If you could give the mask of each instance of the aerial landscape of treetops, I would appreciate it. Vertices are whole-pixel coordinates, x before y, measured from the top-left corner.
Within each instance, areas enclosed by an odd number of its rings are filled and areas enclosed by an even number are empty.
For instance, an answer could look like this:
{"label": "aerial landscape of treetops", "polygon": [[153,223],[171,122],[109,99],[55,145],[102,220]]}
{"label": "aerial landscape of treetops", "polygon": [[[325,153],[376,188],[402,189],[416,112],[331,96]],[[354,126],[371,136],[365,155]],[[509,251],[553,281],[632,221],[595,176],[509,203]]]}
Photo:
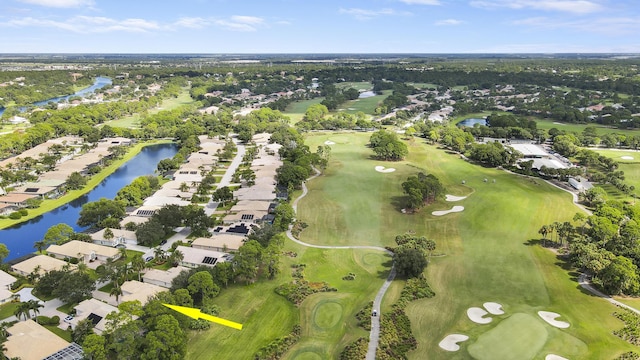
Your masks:
{"label": "aerial landscape of treetops", "polygon": [[[2,305],[7,332],[34,315],[58,336],[78,343],[91,358],[209,359],[213,347],[220,358],[290,359],[317,358],[359,359],[375,352],[375,359],[468,358],[480,359],[543,358],[550,354],[569,359],[637,359],[638,315],[608,303],[638,309],[640,288],[637,197],[640,90],[637,59],[466,57],[409,57],[383,61],[334,58],[333,63],[293,63],[284,56],[247,62],[201,64],[201,58],[158,57],[158,63],[140,65],[134,55],[112,60],[69,57],[68,64],[89,78],[108,77],[113,83],[80,98],[28,108],[9,107],[2,116],[0,185],[6,194],[0,225],[7,227],[59,206],[66,193],[89,191],[93,178],[110,174],[110,164],[127,159],[134,148],[159,139],[178,145],[174,156],[160,160],[154,173],[132,179],[113,197],[83,204],[77,219],[62,218],[32,245],[37,254],[57,255],[58,247],[84,241],[123,247],[107,260],[66,255],[64,267],[44,271],[34,268],[22,274],[3,240],[4,269],[17,279],[11,289],[29,289],[46,303],[43,308],[27,310],[27,302]],[[219,230],[248,225],[242,243],[218,245],[216,266],[189,265],[191,251],[202,251],[202,242],[230,237]],[[176,268],[175,278],[146,299],[131,300],[129,283]],[[82,305],[89,297],[103,301],[120,310],[107,316],[105,328],[82,322]],[[165,307],[161,303],[190,307],[244,324],[241,331],[189,318]],[[59,174],[65,174],[54,192],[16,204],[9,201]],[[26,78],[46,61],[11,59],[11,78]],[[105,152],[84,168],[62,169],[72,160],[90,156],[100,148]],[[3,338],[8,355],[18,354],[10,336]],[[55,297],[65,304],[57,309],[45,305]],[[459,122],[467,119],[484,120],[468,127]],[[76,314],[78,322],[63,322],[66,314]],[[138,144],[113,145],[129,138]],[[371,329],[379,329],[379,336],[370,339]],[[274,189],[264,196],[263,185]],[[89,230],[75,232],[73,224]]]}
{"label": "aerial landscape of treetops", "polygon": [[640,359],[640,49],[638,41],[640,9],[633,0],[512,0],[258,1],[183,0],[149,3],[118,0],[2,0],[0,8],[0,204],[0,346],[3,359],[179,360],[432,359],[519,360]]}

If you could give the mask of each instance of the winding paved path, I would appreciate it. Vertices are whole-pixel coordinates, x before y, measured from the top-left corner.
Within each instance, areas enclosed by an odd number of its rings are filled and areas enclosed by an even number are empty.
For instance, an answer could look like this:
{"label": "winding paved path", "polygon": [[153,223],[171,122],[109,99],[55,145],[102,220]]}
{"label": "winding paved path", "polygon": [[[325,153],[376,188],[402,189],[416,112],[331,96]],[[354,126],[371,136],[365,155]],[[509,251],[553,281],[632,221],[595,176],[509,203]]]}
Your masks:
{"label": "winding paved path", "polygon": [[[371,316],[371,328],[368,349],[366,357],[366,360],[375,360],[376,351],[378,346],[380,329],[380,318],[381,314],[380,307],[382,299],[391,283],[394,279],[396,274],[395,265],[392,265],[390,273],[375,297],[373,304],[373,309],[377,311],[378,316]],[[286,233],[289,239],[303,246],[324,249],[366,249],[382,251],[390,255],[394,253],[382,247],[370,246],[332,246],[309,244],[296,239],[291,232],[291,225]],[[302,182],[302,194],[292,202],[292,207],[297,214],[297,206],[300,199],[307,195],[308,191],[306,186],[306,182]],[[320,172],[316,170],[316,174],[308,179],[306,180],[308,181],[313,179],[320,175]]]}
{"label": "winding paved path", "polygon": [[590,283],[588,279],[587,274],[583,273],[580,273],[578,281],[580,286],[584,289],[588,291],[597,296],[598,296],[615,305],[629,310],[635,313],[640,315],[640,310],[625,304],[610,297],[610,296],[603,293],[598,290]]}

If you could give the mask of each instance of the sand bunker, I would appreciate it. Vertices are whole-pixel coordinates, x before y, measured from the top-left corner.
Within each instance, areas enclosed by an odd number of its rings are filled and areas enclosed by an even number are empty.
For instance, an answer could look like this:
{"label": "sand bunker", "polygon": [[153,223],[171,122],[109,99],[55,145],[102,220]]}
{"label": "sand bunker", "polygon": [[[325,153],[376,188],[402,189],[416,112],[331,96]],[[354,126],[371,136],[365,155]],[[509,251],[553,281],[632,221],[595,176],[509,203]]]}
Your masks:
{"label": "sand bunker", "polygon": [[323,143],[326,145],[334,145],[335,143],[335,142],[328,140]]}
{"label": "sand bunker", "polygon": [[553,124],[560,125],[566,125],[564,123],[558,122],[553,122]]}
{"label": "sand bunker", "polygon": [[466,196],[456,196],[447,194],[445,197],[445,200],[449,202],[453,202],[462,200],[466,198]]}
{"label": "sand bunker", "polygon": [[488,312],[481,308],[477,307],[472,307],[467,310],[467,314],[470,320],[476,323],[481,324],[486,324],[490,323],[493,319],[490,317],[486,318],[483,316],[488,315]]}
{"label": "sand bunker", "polygon": [[483,306],[490,314],[495,315],[500,315],[504,314],[504,312],[501,304],[493,302],[487,302],[483,304]]}
{"label": "sand bunker", "polygon": [[630,156],[621,156],[621,159],[626,160],[634,160],[634,157]]}
{"label": "sand bunker", "polygon": [[558,328],[567,328],[571,325],[568,322],[555,320],[556,318],[561,316],[561,315],[553,312],[541,311],[539,311],[538,314],[542,319],[551,325]]}
{"label": "sand bunker", "polygon": [[461,212],[465,209],[464,208],[463,206],[454,206],[453,208],[449,210],[435,211],[432,212],[432,215],[437,216],[442,216],[450,213]]}
{"label": "sand bunker", "polygon": [[375,169],[377,172],[386,173],[390,173],[396,171],[396,169],[394,168],[386,168],[383,166],[376,166]]}
{"label": "sand bunker", "polygon": [[558,355],[552,354],[548,354],[547,356],[546,354],[545,360],[569,360],[566,358],[562,357]]}
{"label": "sand bunker", "polygon": [[447,351],[449,351],[453,352],[457,351],[461,348],[460,347],[457,343],[465,341],[469,339],[469,337],[465,335],[459,334],[450,334],[452,335],[448,335],[439,343],[439,347]]}

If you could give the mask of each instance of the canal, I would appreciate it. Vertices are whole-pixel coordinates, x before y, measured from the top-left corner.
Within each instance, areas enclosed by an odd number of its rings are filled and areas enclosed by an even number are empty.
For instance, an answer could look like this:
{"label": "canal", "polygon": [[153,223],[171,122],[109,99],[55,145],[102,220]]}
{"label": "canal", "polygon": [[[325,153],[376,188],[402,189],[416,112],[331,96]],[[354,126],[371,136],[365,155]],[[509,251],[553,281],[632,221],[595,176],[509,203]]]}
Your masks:
{"label": "canal", "polygon": [[5,244],[10,252],[6,260],[10,260],[35,252],[34,243],[43,239],[45,233],[51,226],[61,223],[66,223],[77,231],[84,230],[76,224],[79,217],[79,213],[83,204],[104,198],[113,199],[121,188],[128,184],[136,177],[153,174],[160,160],[173,157],[177,152],[177,144],[158,144],[144,147],[139,154],[127,162],[88,193],[73,201],[38,217],[6,229],[0,230],[0,242]]}

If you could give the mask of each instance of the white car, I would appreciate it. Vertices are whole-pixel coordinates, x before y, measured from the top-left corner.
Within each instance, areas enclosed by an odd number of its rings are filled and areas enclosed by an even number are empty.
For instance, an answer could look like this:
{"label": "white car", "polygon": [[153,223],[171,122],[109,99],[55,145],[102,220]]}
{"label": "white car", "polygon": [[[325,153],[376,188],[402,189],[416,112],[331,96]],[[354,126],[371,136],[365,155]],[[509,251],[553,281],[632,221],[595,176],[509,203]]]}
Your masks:
{"label": "white car", "polygon": [[73,315],[69,315],[64,318],[64,322],[70,323],[74,318],[74,316]]}

